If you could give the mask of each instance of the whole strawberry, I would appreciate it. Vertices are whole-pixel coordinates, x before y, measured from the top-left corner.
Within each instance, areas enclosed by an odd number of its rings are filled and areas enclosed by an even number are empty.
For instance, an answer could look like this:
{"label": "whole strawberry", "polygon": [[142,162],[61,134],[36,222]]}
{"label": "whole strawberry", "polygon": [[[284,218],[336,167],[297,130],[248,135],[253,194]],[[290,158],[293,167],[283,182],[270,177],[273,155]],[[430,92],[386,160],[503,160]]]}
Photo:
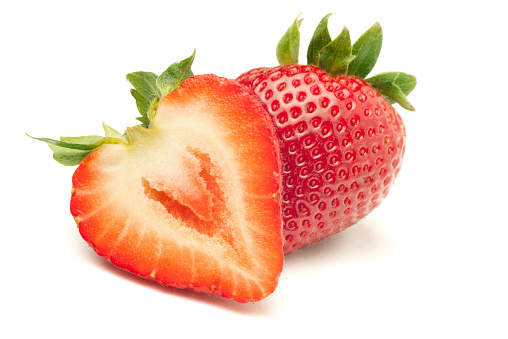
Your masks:
{"label": "whole strawberry", "polygon": [[380,25],[376,23],[351,46],[349,32],[346,27],[333,42],[327,29],[329,13],[321,21],[312,38],[307,53],[308,65],[299,65],[298,60],[300,20],[296,20],[277,45],[277,57],[281,66],[269,68],[257,68],[243,74],[237,79],[264,103],[275,127],[280,146],[283,178],[282,199],[284,253],[288,254],[324,239],[352,225],[376,208],[388,194],[400,169],[406,143],[404,123],[391,103],[396,102],[406,109],[415,110],[406,97],[415,87],[416,79],[409,74],[398,72],[384,73],[365,79],[375,65],[381,48],[382,32]]}

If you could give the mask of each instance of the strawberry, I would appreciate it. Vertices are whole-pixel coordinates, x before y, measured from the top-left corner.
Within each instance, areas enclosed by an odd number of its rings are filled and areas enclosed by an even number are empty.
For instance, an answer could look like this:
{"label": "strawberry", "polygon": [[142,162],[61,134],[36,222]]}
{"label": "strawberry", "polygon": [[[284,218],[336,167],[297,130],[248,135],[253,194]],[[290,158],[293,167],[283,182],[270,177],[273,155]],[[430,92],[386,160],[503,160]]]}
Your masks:
{"label": "strawberry", "polygon": [[280,65],[275,67],[257,68],[242,74],[236,79],[263,102],[272,119],[280,145],[283,178],[282,201],[284,243],[284,253],[288,254],[324,239],[351,226],[375,209],[388,194],[400,169],[406,144],[405,129],[402,119],[390,103],[396,102],[408,110],[415,110],[405,96],[416,86],[416,79],[411,75],[400,72],[389,72],[365,79],[375,65],[381,48],[382,36],[381,26],[377,22],[351,46],[349,32],[346,27],[333,42],[328,32],[328,15],[322,19],[311,40],[307,53],[308,65],[299,65],[298,60],[300,20],[296,20],[278,43],[277,54]]}
{"label": "strawberry", "polygon": [[194,54],[190,58],[174,64],[160,76],[146,72],[130,73],[127,78],[136,87],[132,91],[141,114],[141,125],[128,128],[123,135],[104,124],[106,137],[91,136],[56,140],[42,138],[53,150],[55,159],[65,165],[79,165],[73,175],[70,208],[81,235],[99,255],[121,269],[165,285],[220,295],[240,302],[257,301],[274,292],[283,266],[283,241],[281,231],[280,193],[281,181],[278,143],[271,123],[261,103],[237,82],[212,75],[193,76],[190,68]]}

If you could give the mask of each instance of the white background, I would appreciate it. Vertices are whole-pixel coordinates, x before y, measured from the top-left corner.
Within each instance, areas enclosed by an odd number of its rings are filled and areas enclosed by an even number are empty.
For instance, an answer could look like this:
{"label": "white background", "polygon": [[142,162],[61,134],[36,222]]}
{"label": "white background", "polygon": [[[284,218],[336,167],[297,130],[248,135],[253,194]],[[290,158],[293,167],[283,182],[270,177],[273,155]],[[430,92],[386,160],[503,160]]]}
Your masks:
{"label": "white background", "polygon": [[[47,1],[4,1],[0,7],[0,98],[2,154],[1,167],[0,310],[0,338],[171,338],[216,337],[353,338],[508,338],[507,245],[508,241],[506,160],[508,127],[505,11],[499,1],[274,1],[139,1]],[[331,11],[330,32],[335,37],[346,24],[354,40],[377,20],[384,30],[383,50],[373,74],[385,71],[405,71],[418,77],[418,86],[409,98],[418,112],[399,110],[407,126],[407,150],[400,176],[385,203],[355,226],[319,244],[288,256],[277,291],[259,303],[239,304],[219,297],[162,287],[119,270],[98,257],[80,237],[69,210],[72,167],[63,167],[52,160],[49,147],[24,135],[52,137],[102,134],[102,121],[119,130],[136,124],[137,112],[125,74],[141,70],[159,73],[172,63],[184,59],[197,47],[194,74],[213,73],[232,79],[252,67],[276,65],[275,44],[299,13],[303,12],[301,63],[305,63],[305,49],[318,21]]]}

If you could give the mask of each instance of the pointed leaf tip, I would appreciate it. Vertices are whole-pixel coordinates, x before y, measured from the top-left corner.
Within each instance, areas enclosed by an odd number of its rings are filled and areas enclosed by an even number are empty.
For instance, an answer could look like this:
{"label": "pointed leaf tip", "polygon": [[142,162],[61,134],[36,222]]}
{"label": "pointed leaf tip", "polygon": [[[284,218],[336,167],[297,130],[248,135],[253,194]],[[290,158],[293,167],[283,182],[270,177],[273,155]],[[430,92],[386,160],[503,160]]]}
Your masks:
{"label": "pointed leaf tip", "polygon": [[352,53],[352,49],[349,30],[345,26],[337,38],[321,49],[319,53],[318,66],[332,76],[347,75],[349,64],[353,61],[355,57]]}
{"label": "pointed leaf tip", "polygon": [[176,89],[188,78],[193,75],[191,67],[195,57],[196,51],[195,48],[191,56],[179,62],[175,62],[170,66],[159,76],[151,72],[135,72],[127,74],[127,79],[134,87],[131,91],[132,96],[135,98],[137,107],[141,117],[135,118],[142,123],[142,126],[146,127],[150,125],[150,116],[152,113],[152,109],[158,102],[161,98]]}
{"label": "pointed leaf tip", "polygon": [[137,92],[144,98],[149,101],[150,101],[153,96],[154,95],[158,94],[156,84],[157,74],[150,72],[144,72],[140,71],[138,72],[134,72],[127,74],[126,78],[132,85]]}
{"label": "pointed leaf tip", "polygon": [[280,65],[297,64],[299,58],[300,36],[299,28],[303,19],[299,19],[300,13],[298,16],[279,41],[276,50],[276,54],[278,61]]}
{"label": "pointed leaf tip", "polygon": [[381,25],[377,22],[367,30],[354,44],[352,48],[352,54],[357,57],[350,63],[348,70],[348,74],[363,79],[372,71],[376,63],[380,53],[382,45],[382,38],[383,38]]}
{"label": "pointed leaf tip", "polygon": [[414,76],[401,72],[385,72],[364,80],[373,87],[391,103],[397,103],[402,107],[410,111],[415,111],[415,109],[406,97],[416,86],[416,79]]}
{"label": "pointed leaf tip", "polygon": [[196,50],[195,48],[191,56],[179,62],[175,62],[158,77],[156,81],[156,85],[160,92],[160,98],[162,98],[176,89],[187,79],[193,75],[191,68],[193,62],[196,54]]}
{"label": "pointed leaf tip", "polygon": [[313,65],[317,66],[319,61],[319,52],[327,45],[332,41],[328,29],[328,18],[334,13],[329,13],[321,20],[316,29],[309,44],[307,52],[307,62],[309,65]]}
{"label": "pointed leaf tip", "polygon": [[[145,126],[148,126],[150,122],[147,116],[147,114],[150,104],[148,100],[140,94],[137,90],[133,89],[131,89],[131,95],[135,98],[136,102],[136,105],[141,116],[136,118],[139,121]],[[156,95],[153,96],[156,97]]]}
{"label": "pointed leaf tip", "polygon": [[124,139],[123,135],[116,130],[104,123],[102,123],[105,135],[105,137],[108,137],[120,139]]}
{"label": "pointed leaf tip", "polygon": [[[92,150],[104,144],[111,144],[128,143],[128,140],[122,136],[116,131],[105,124],[103,124],[106,136],[105,137],[94,135],[75,137],[60,137],[60,140],[56,140],[48,138],[39,138],[33,137],[27,134],[30,138],[44,142],[48,145],[53,152],[53,158],[61,164],[68,166],[78,165],[83,159],[85,159]],[[112,136],[114,135],[120,135],[120,137]]]}
{"label": "pointed leaf tip", "polygon": [[135,72],[127,74],[127,79],[131,84],[135,88],[131,89],[131,94],[136,101],[136,105],[141,116],[136,119],[141,121],[144,126],[149,126],[149,121],[147,115],[149,105],[153,98],[159,95],[159,91],[156,85],[157,74],[150,72]]}

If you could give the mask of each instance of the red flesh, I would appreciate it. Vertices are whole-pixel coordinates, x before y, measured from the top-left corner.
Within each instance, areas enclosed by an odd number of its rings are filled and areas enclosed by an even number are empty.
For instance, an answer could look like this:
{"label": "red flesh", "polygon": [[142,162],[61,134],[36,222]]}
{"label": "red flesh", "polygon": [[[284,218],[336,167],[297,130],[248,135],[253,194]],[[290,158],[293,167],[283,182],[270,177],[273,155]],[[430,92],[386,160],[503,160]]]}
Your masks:
{"label": "red flesh", "polygon": [[118,267],[137,275],[167,285],[220,295],[241,302],[258,301],[274,291],[283,266],[280,201],[280,174],[279,151],[273,128],[262,105],[237,82],[210,75],[190,77],[179,89],[161,99],[150,129],[134,128],[130,130],[130,145],[105,144],[95,149],[79,166],[73,176],[73,192],[71,200],[71,211],[76,220],[81,235],[98,254]]}

